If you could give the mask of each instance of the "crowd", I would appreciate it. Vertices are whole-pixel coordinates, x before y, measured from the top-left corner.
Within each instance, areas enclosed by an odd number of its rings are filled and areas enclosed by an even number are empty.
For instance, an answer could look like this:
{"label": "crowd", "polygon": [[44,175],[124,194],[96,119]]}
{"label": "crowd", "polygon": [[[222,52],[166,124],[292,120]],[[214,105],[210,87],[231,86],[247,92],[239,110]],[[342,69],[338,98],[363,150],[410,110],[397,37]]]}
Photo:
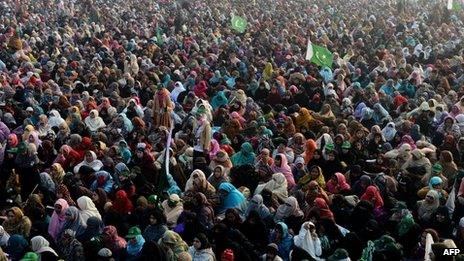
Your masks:
{"label": "crowd", "polygon": [[[464,12],[458,7],[448,11],[446,1],[416,0],[253,0],[185,1],[163,0],[4,0],[0,2],[0,203],[2,210],[0,232],[0,260],[160,260],[229,261],[263,260],[267,261],[324,260],[452,260],[456,257],[444,256],[444,249],[464,247]],[[328,49],[333,55],[331,66],[319,66],[305,59],[308,41]],[[232,29],[231,16],[239,16],[247,21],[244,33]]]}

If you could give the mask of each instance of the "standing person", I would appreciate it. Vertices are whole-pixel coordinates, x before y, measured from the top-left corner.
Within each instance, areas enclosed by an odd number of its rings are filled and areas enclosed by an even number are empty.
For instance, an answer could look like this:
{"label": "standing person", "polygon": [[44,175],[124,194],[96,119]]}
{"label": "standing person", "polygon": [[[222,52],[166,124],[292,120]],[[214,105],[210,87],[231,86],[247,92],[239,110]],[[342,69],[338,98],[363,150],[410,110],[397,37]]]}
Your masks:
{"label": "standing person", "polygon": [[194,146],[194,157],[204,157],[206,160],[210,158],[206,156],[209,152],[211,145],[212,132],[211,131],[211,125],[206,116],[206,112],[204,108],[199,108],[196,113],[196,124],[194,130],[195,139]]}
{"label": "standing person", "polygon": [[163,86],[159,85],[157,90],[154,95],[153,112],[153,124],[155,129],[161,126],[167,127],[168,131],[171,127],[172,123],[171,114],[174,108],[174,106],[171,100],[169,91],[165,88]]}

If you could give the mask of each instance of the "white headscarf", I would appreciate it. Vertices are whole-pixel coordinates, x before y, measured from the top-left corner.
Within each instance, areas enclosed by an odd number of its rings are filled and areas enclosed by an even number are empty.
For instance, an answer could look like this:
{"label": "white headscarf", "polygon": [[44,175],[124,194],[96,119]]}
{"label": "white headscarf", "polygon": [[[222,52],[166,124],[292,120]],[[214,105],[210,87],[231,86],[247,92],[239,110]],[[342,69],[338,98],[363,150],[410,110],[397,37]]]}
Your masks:
{"label": "white headscarf", "polygon": [[48,123],[50,127],[58,127],[65,121],[61,116],[57,110],[51,110],[49,113]]}
{"label": "white headscarf", "polygon": [[0,226],[0,246],[2,247],[6,246],[10,237],[10,235],[4,230],[3,226]]}
{"label": "white headscarf", "polygon": [[88,152],[92,155],[92,160],[91,162],[87,162],[85,159],[80,163],[74,167],[74,173],[78,173],[81,166],[88,166],[92,168],[93,170],[98,171],[103,167],[103,163],[99,160],[98,160],[96,155],[95,152],[91,151]]}
{"label": "white headscarf", "polygon": [[174,85],[174,89],[172,90],[170,95],[172,100],[175,102],[176,102],[178,97],[180,93],[186,90],[182,83],[180,82],[176,82]]}
{"label": "white headscarf", "polygon": [[81,196],[77,201],[78,206],[80,209],[81,216],[85,224],[86,223],[87,223],[88,218],[92,217],[96,217],[100,219],[101,221],[101,216],[98,210],[95,206],[95,205],[89,197],[85,196]]}
{"label": "white headscarf", "polygon": [[322,254],[322,252],[321,243],[318,237],[313,238],[310,231],[305,227],[308,226],[313,226],[315,225],[311,222],[304,222],[301,227],[298,235],[294,236],[293,240],[294,240],[295,247],[296,246],[306,251],[313,259],[318,260],[323,260],[317,257]]}
{"label": "white headscarf", "polygon": [[[99,117],[99,115],[98,111],[94,109],[93,111],[92,109],[88,117],[86,117],[84,121],[86,125],[90,130],[91,131],[98,131],[98,129],[105,127],[106,127],[106,125],[101,117]],[[93,119],[91,116],[93,113],[95,116]]]}
{"label": "white headscarf", "polygon": [[387,142],[392,141],[395,136],[397,131],[396,132],[395,124],[394,122],[390,122],[382,129],[382,133],[385,138],[385,139]]}
{"label": "white headscarf", "polygon": [[58,256],[58,254],[50,247],[49,246],[49,241],[47,241],[44,237],[40,236],[36,236],[31,239],[31,247],[33,251],[37,254],[40,254],[44,252],[49,252],[53,253],[57,258]]}

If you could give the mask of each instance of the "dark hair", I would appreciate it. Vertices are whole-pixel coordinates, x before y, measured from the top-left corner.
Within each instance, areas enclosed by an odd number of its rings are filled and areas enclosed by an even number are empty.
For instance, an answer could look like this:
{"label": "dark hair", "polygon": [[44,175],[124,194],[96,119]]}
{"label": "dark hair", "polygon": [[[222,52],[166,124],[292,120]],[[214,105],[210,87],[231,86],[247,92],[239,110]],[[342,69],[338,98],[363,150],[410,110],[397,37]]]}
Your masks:
{"label": "dark hair", "polygon": [[201,245],[199,249],[201,250],[204,249],[211,248],[210,242],[209,241],[206,235],[202,233],[200,233],[195,236],[195,238],[196,238],[200,241]]}

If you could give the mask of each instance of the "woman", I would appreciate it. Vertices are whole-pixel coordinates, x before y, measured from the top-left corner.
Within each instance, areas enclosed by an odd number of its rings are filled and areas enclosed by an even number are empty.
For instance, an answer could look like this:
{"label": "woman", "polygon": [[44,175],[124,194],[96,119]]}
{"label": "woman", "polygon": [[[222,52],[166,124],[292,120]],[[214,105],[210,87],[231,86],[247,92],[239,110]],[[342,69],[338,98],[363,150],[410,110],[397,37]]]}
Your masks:
{"label": "woman", "polygon": [[231,161],[232,161],[234,167],[237,167],[245,165],[254,165],[255,159],[255,153],[253,152],[253,148],[251,144],[248,142],[244,142],[241,146],[241,147],[240,151],[236,153],[231,157]]}
{"label": "woman", "polygon": [[63,179],[66,174],[65,170],[63,168],[60,163],[53,163],[50,169],[50,173],[53,180],[56,185],[58,185],[62,184],[63,180]]}
{"label": "woman", "polygon": [[67,186],[63,184],[59,185],[58,185],[56,189],[56,197],[59,199],[64,199],[70,207],[71,206],[76,206],[76,204],[72,198],[71,199],[71,195]]}
{"label": "woman", "polygon": [[368,187],[367,188],[365,192],[361,197],[360,199],[363,200],[367,201],[373,204],[374,208],[374,211],[379,210],[383,207],[384,203],[383,199],[377,186],[372,185]]}
{"label": "woman", "polygon": [[102,232],[104,227],[103,222],[102,220],[96,217],[93,216],[88,218],[86,224],[86,228],[83,234],[77,238],[80,242],[84,243],[92,239],[92,238],[100,236]]}
{"label": "woman", "polygon": [[0,226],[0,248],[5,248],[3,247],[7,246],[8,241],[10,237],[10,235],[4,230],[3,226]]}
{"label": "woman", "polygon": [[55,163],[59,163],[62,167],[63,169],[68,170],[71,168],[75,167],[82,159],[79,153],[71,147],[68,145],[62,145],[60,149],[59,153],[56,159],[55,158]]}
{"label": "woman", "polygon": [[193,244],[188,250],[192,258],[192,261],[215,261],[216,259],[215,255],[209,242],[208,239],[205,234],[201,233],[198,233],[193,240]]}
{"label": "woman", "polygon": [[180,215],[183,211],[183,205],[181,200],[179,196],[175,194],[171,194],[168,199],[164,200],[162,203],[162,207],[167,220],[167,223],[168,227],[172,228],[176,226],[177,225],[177,221]]}
{"label": "woman", "polygon": [[117,229],[113,226],[109,225],[111,226],[106,226],[103,230],[102,236],[102,240],[104,247],[108,248],[113,254],[113,256],[118,257],[126,247],[127,243],[126,242],[122,237],[118,236],[118,234]]}
{"label": "woman", "polygon": [[21,235],[15,234],[10,237],[8,241],[7,248],[6,246],[5,252],[8,253],[10,260],[15,261],[20,260],[28,250],[28,243],[26,239]]}
{"label": "woman", "polygon": [[73,170],[76,175],[78,173],[81,166],[86,166],[91,167],[94,171],[98,171],[103,167],[103,163],[99,160],[98,161],[96,153],[90,150],[85,153],[85,159],[80,163],[75,166]]}
{"label": "woman", "polygon": [[187,180],[185,188],[184,199],[186,201],[192,200],[196,193],[200,192],[204,194],[208,199],[212,205],[217,205],[218,199],[216,194],[216,190],[208,181],[203,171],[196,169],[191,174],[189,179]]}
{"label": "woman", "polygon": [[287,182],[287,181],[285,177],[282,173],[276,173],[272,175],[272,179],[266,183],[258,185],[258,186],[255,191],[255,194],[259,194],[264,190],[268,190],[278,197],[281,201],[288,197]]}
{"label": "woman", "polygon": [[304,190],[308,189],[307,188],[307,185],[312,181],[316,181],[319,186],[319,187],[324,188],[326,187],[326,183],[323,175],[322,170],[319,166],[312,166],[309,171],[309,173],[305,175],[298,181],[298,185]]}
{"label": "woman", "polygon": [[458,171],[458,167],[454,161],[453,155],[450,151],[444,150],[440,152],[440,159],[439,163],[443,168],[442,173],[448,180],[448,185],[453,184],[453,183]]}
{"label": "woman", "polygon": [[280,173],[284,174],[285,178],[286,178],[288,187],[291,188],[295,186],[295,182],[290,166],[288,165],[286,156],[280,153],[275,156],[273,165],[271,165],[271,170],[275,173]]}
{"label": "woman", "polygon": [[208,178],[208,182],[216,189],[218,189],[221,183],[222,184],[224,182],[229,182],[229,178],[224,167],[220,165],[217,165],[213,170],[213,174]]}
{"label": "woman", "polygon": [[115,199],[112,206],[113,210],[120,215],[127,215],[132,213],[134,209],[133,204],[128,197],[127,193],[123,190],[120,190],[116,192]]}
{"label": "woman", "polygon": [[289,254],[291,250],[293,243],[293,236],[288,232],[288,228],[286,224],[282,222],[278,222],[276,226],[271,235],[271,242],[276,244],[278,247],[279,256],[284,260],[288,261],[289,259]]}
{"label": "woman", "polygon": [[72,206],[68,208],[67,209],[65,213],[65,219],[66,219],[63,225],[61,232],[62,233],[67,230],[70,230],[74,232],[73,237],[79,236],[83,234],[84,233],[86,228],[86,224],[83,220],[79,211],[76,207]]}
{"label": "woman", "polygon": [[149,222],[148,226],[145,229],[142,234],[146,241],[150,242],[151,241],[158,242],[158,241],[164,234],[168,229],[167,225],[165,224],[167,223],[166,216],[160,211],[162,210],[154,209],[156,210],[151,210],[149,214],[148,213]]}
{"label": "woman", "polygon": [[245,200],[245,198],[242,193],[235,188],[231,183],[222,183],[219,187],[219,192],[218,192],[220,199],[220,203],[219,205],[216,213],[219,215],[225,213],[226,210],[230,208],[236,208],[240,206]]}
{"label": "woman", "polygon": [[89,115],[84,121],[88,129],[92,132],[96,132],[100,129],[106,127],[106,125],[101,117],[99,117],[99,115],[98,111],[94,109],[95,110],[91,110]]}
{"label": "woman", "polygon": [[75,238],[76,234],[75,230],[69,229],[65,229],[58,244],[60,251],[63,255],[63,256],[66,261],[70,261],[85,260],[84,253],[84,249],[81,242],[80,242]]}
{"label": "woman", "polygon": [[197,193],[197,194],[193,203],[193,210],[196,214],[198,218],[200,223],[207,229],[212,228],[214,221],[215,218],[213,206],[211,204],[203,193]]}
{"label": "woman", "polygon": [[126,255],[124,256],[124,260],[139,260],[143,246],[145,242],[145,240],[141,233],[140,229],[137,227],[134,227],[130,228],[127,236],[126,237],[128,240],[126,247]]}
{"label": "woman", "polygon": [[315,225],[311,222],[306,222],[302,224],[302,225],[300,230],[298,234],[293,238],[295,246],[304,250],[314,259],[317,261],[322,254],[321,242],[317,234]]}
{"label": "woman", "polygon": [[184,255],[189,255],[188,252],[188,246],[176,232],[169,230],[168,230],[158,242],[158,243],[162,249],[166,252],[167,257],[166,261],[170,261],[185,260],[181,258],[186,256]]}
{"label": "woman", "polygon": [[333,194],[337,194],[348,195],[351,189],[350,185],[346,182],[346,178],[345,177],[342,173],[338,172],[328,181],[327,186],[327,191]]}
{"label": "woman", "polygon": [[41,196],[37,194],[31,194],[28,199],[26,204],[24,207],[24,212],[25,216],[29,217],[32,225],[31,233],[32,235],[43,234],[47,231],[48,223],[45,206],[43,205]]}
{"label": "woman", "polygon": [[42,261],[46,261],[59,260],[58,255],[55,250],[50,247],[49,241],[47,241],[44,237],[40,236],[36,236],[31,239],[31,249],[39,256],[39,260]]}
{"label": "woman", "polygon": [[87,220],[91,217],[95,217],[101,220],[101,216],[95,205],[92,200],[88,197],[87,196],[83,196],[79,198],[78,198],[77,202],[78,206],[80,209],[80,214],[84,223],[87,223]]}
{"label": "woman", "polygon": [[16,207],[12,207],[11,209],[7,210],[6,215],[7,213],[7,219],[3,224],[4,229],[8,234],[12,235],[17,234],[25,237],[26,238],[30,235],[31,227],[32,229],[32,224],[29,218],[23,214],[22,210],[20,208]]}
{"label": "woman", "polygon": [[223,167],[223,170],[225,174],[228,174],[233,166],[228,153],[224,150],[219,150],[212,159],[210,163],[209,167],[214,170],[216,167],[221,166]]}
{"label": "woman", "polygon": [[55,240],[57,240],[60,232],[61,232],[63,226],[66,221],[65,214],[69,206],[66,200],[62,199],[58,199],[55,203],[54,206],[54,210],[49,223],[48,232],[51,237]]}
{"label": "woman", "polygon": [[418,208],[417,212],[419,221],[424,224],[429,224],[433,215],[440,205],[439,196],[438,192],[434,190],[430,190],[427,194],[424,200],[421,200],[417,202]]}
{"label": "woman", "polygon": [[281,204],[278,208],[274,217],[275,222],[280,221],[281,221],[286,223],[292,231],[299,231],[300,227],[303,222],[304,214],[301,210],[299,206],[298,202],[296,198],[292,196],[290,196],[285,200],[284,204]]}
{"label": "woman", "polygon": [[324,199],[320,198],[316,198],[314,201],[314,207],[313,207],[315,210],[319,219],[325,219],[334,220],[334,216],[327,203]]}
{"label": "woman", "polygon": [[257,212],[260,218],[260,219],[265,220],[271,215],[269,209],[265,206],[263,202],[263,197],[259,194],[257,194],[253,196],[253,197],[248,204],[248,205],[245,212],[245,217],[247,218],[252,211],[253,211]]}

